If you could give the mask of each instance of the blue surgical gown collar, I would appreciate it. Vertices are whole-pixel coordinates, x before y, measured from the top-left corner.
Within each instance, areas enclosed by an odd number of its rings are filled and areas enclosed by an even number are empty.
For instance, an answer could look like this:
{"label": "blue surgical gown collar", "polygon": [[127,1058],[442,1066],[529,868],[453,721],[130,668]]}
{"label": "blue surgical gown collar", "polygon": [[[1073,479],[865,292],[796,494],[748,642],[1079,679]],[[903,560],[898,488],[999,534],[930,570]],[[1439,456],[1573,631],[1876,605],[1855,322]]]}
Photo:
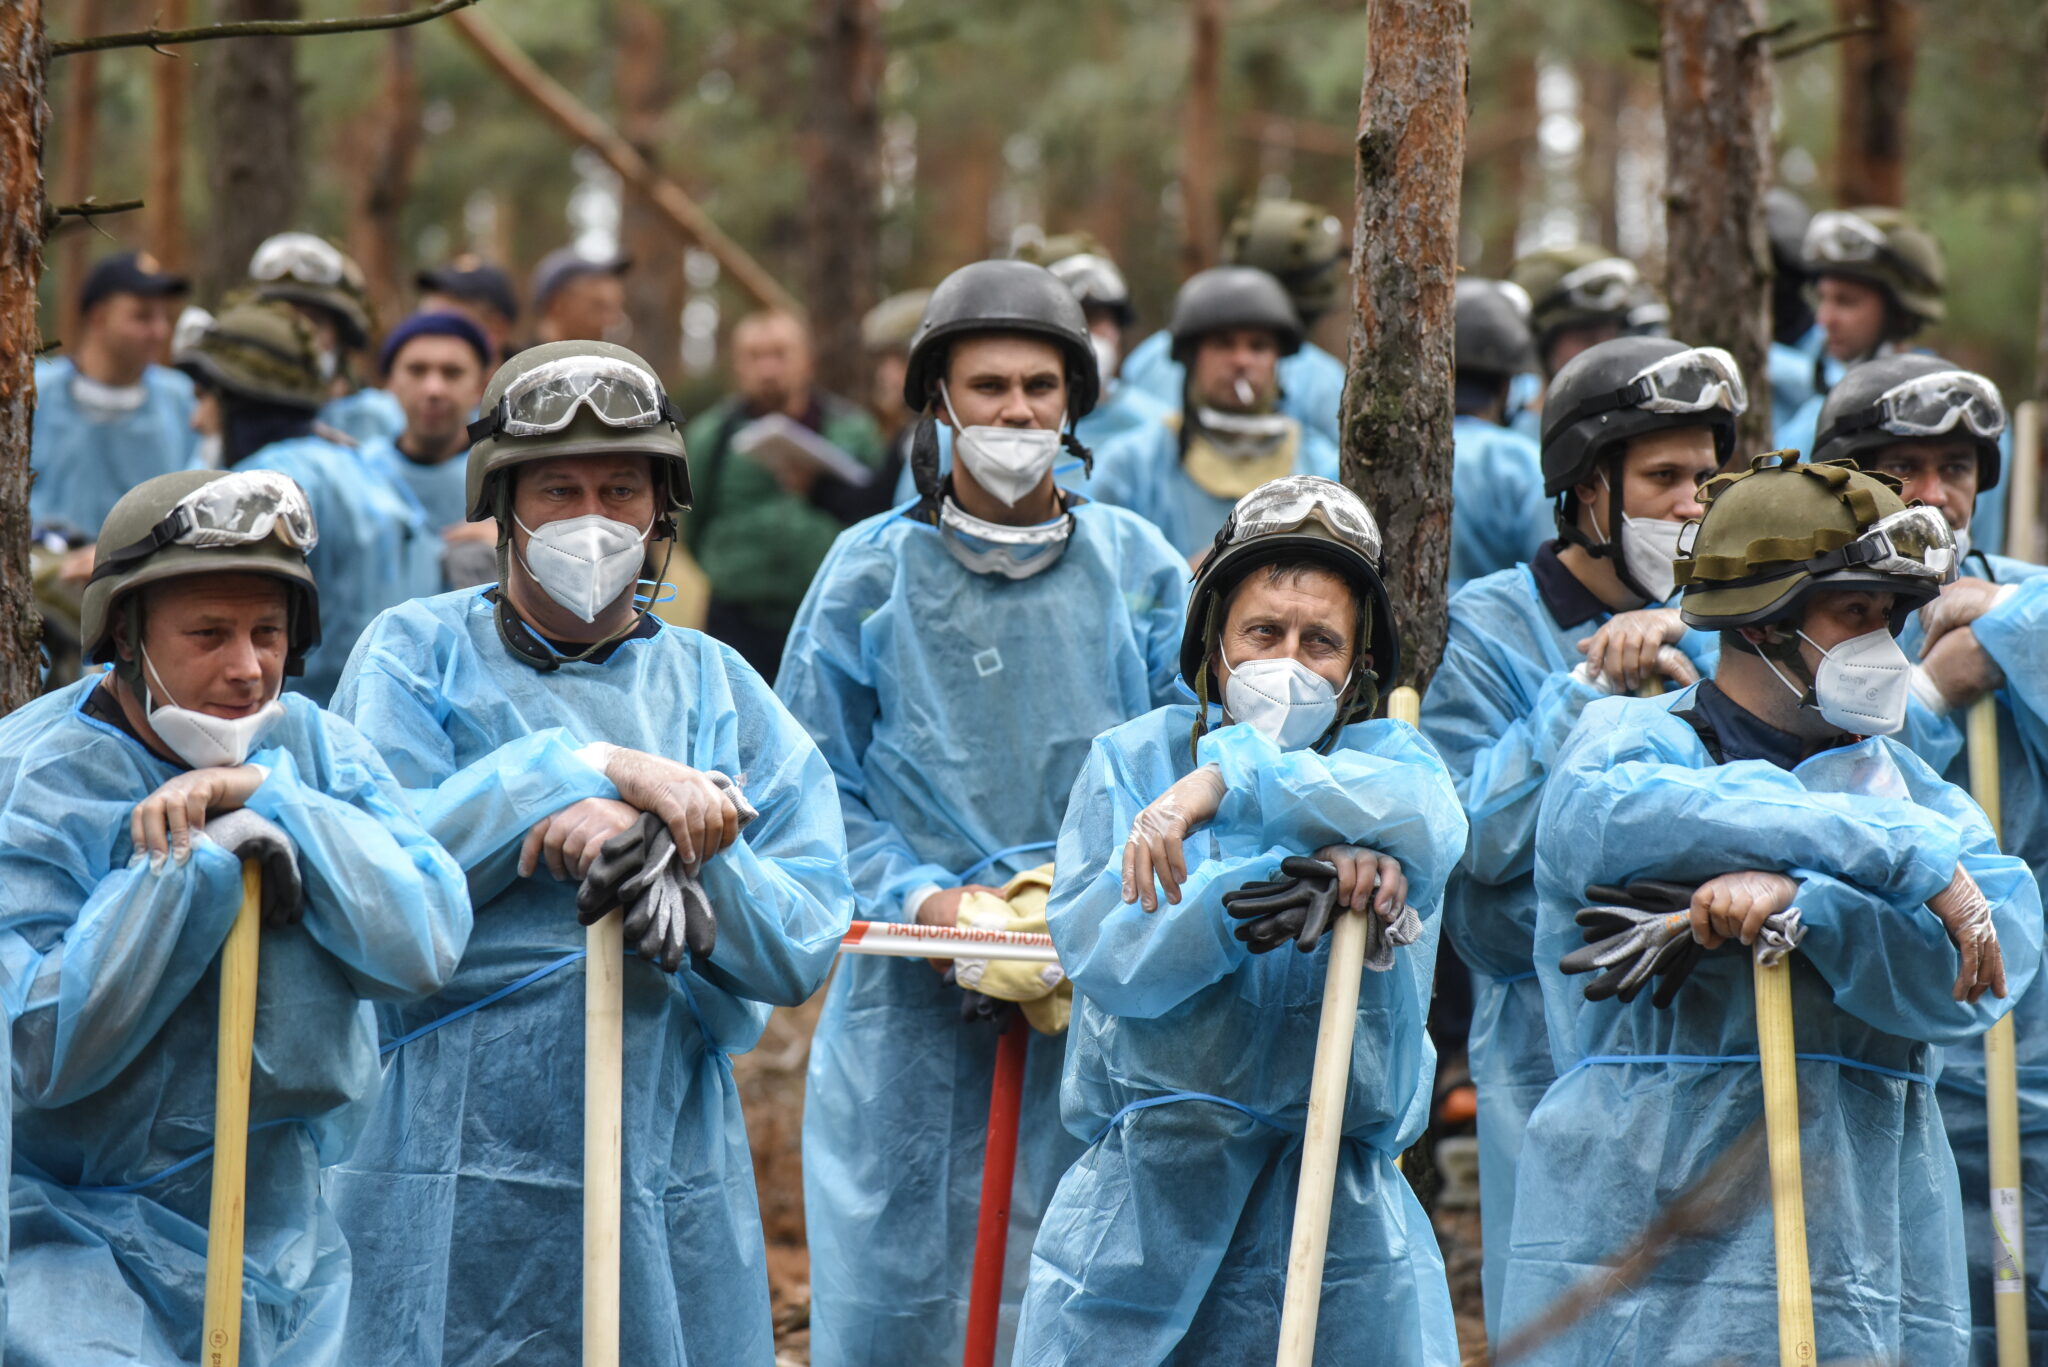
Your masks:
{"label": "blue surgical gown collar", "polygon": [[1816,746],[1812,740],[1774,728],[1736,703],[1710,679],[1699,684],[1692,698],[1674,709],[1674,715],[1691,725],[1717,763],[1729,763],[1744,760],[1763,760],[1789,772],[1819,751],[1856,743],[1856,738],[1844,735],[1833,745]]}
{"label": "blue surgical gown collar", "polygon": [[502,627],[501,638],[513,653],[538,669],[547,670],[569,663],[605,664],[627,643],[653,637],[659,633],[662,624],[651,611],[643,610],[635,626],[588,655],[577,658],[581,647],[571,643],[551,641],[533,630],[499,593],[496,585],[491,585],[480,592],[491,603]]}
{"label": "blue surgical gown collar", "polygon": [[1584,585],[1559,558],[1560,540],[1553,539],[1544,543],[1529,563],[1541,600],[1560,628],[1571,628],[1611,614],[1611,609]]}

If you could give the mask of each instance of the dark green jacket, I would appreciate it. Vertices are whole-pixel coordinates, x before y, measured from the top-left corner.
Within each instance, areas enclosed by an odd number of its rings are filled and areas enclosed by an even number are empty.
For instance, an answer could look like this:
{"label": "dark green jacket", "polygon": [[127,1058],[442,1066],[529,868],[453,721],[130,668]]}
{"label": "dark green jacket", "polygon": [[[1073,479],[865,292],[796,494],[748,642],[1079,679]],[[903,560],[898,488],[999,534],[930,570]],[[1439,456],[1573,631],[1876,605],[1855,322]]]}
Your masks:
{"label": "dark green jacket", "polygon": [[[731,438],[753,418],[737,397],[728,397],[701,414],[685,430],[696,503],[684,522],[684,541],[708,578],[714,598],[746,609],[764,625],[789,626],[816,570],[843,528],[886,503],[888,490],[855,490],[841,481],[821,476],[808,499],[785,492],[766,469],[730,448]],[[814,390],[814,424],[824,437],[873,470],[884,464],[884,442],[868,413],[838,397]]]}

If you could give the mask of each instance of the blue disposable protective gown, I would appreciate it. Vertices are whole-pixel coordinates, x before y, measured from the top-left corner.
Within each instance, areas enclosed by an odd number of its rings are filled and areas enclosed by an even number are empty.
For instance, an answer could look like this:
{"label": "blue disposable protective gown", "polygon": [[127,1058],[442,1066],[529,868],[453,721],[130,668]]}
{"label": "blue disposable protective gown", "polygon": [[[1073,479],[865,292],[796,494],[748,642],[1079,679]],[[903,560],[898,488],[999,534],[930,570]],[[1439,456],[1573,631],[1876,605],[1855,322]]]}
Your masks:
{"label": "blue disposable protective gown", "polygon": [[[1585,1002],[1585,979],[1562,976],[1557,961],[1583,941],[1573,918],[1587,886],[1652,876],[1690,884],[1741,868],[1785,872],[1795,879],[1807,937],[1791,959],[1809,1256],[1819,1360],[1963,1363],[1970,1321],[1957,1176],[1933,1093],[1939,1048],[1978,1036],[2011,1005],[1988,995],[1974,1006],[1950,999],[1958,955],[1926,903],[1966,867],[1991,903],[2012,994],[2024,994],[2039,967],[2041,895],[2022,861],[2000,853],[1976,804],[1901,745],[1875,737],[1821,752],[1788,769],[1761,758],[1715,764],[1697,728],[1673,710],[1693,704],[1703,685],[1658,699],[1610,699],[1591,705],[1553,768],[1537,828],[1537,959],[1558,1078],[1532,1114],[1522,1150],[1503,1325],[1511,1336],[1587,1277],[1597,1278],[1759,1119],[1762,1101],[1751,967],[1739,951],[1704,958],[1669,1009],[1657,1010],[1647,991],[1630,1004]],[[1524,1361],[1543,1364],[1673,1364],[1771,1361],[1777,1350],[1772,1224],[1760,1152],[1752,1179],[1625,1291],[1586,1313]]]}
{"label": "blue disposable protective gown", "polygon": [[[2002,848],[2026,861],[2039,877],[2048,876],[2048,572],[2020,561],[1972,555],[1963,572],[2018,587],[2012,596],[1971,625],[1981,644],[2006,674],[2007,684],[1993,695],[1997,706]],[[1974,1339],[1973,1361],[1997,1362],[1991,1286],[1994,1239],[1990,1214],[1984,1066],[1981,1040],[1946,1049],[1937,1095],[1961,1177]],[[2037,1270],[2048,1247],[2048,994],[2038,982],[2013,1007],[2019,1067],[2019,1110],[2022,1141],[2022,1204],[2030,1266]],[[2048,1362],[2048,1287],[2036,1274],[2028,1291],[2030,1355]],[[1923,758],[1946,766],[1945,778],[1966,790],[1971,783],[1968,754],[1958,733],[1947,747],[1922,747]],[[1900,639],[1910,655],[1918,658],[1925,638],[1916,616]],[[1959,733],[1967,718],[1956,712],[1947,721]]]}
{"label": "blue disposable protective gown", "polygon": [[1453,503],[1449,590],[1453,595],[1468,582],[1528,561],[1545,541],[1556,535],[1552,502],[1546,498],[1538,448],[1519,432],[1472,415],[1459,415],[1454,422]]}
{"label": "blue disposable protective gown", "polygon": [[363,444],[384,440],[394,440],[405,430],[406,420],[403,408],[395,397],[386,390],[366,387],[328,401],[318,410],[317,421]]}
{"label": "blue disposable protective gown", "polygon": [[192,467],[198,441],[189,424],[195,401],[192,382],[179,371],[153,365],[144,372],[145,401],[139,408],[117,417],[96,417],[80,407],[71,390],[77,367],[66,357],[35,364],[36,404],[29,460],[35,476],[30,493],[30,517],[36,526],[59,526],[89,540],[95,538],[114,503],[131,488],[158,475]]}
{"label": "blue disposable protective gown", "polygon": [[[934,528],[889,513],[842,532],[807,595],[789,639],[777,690],[823,748],[839,788],[854,882],[864,918],[903,921],[905,896],[923,887],[993,884],[1046,861],[1074,780],[1096,735],[1173,694],[1186,568],[1153,528],[1121,509],[1083,502],[1060,560],[1030,579],[971,573],[955,560]],[[918,959],[851,958],[837,972],[812,1044],[804,1122],[804,1170],[812,1294],[812,1362],[820,1367],[953,1362],[962,1350],[996,1034],[990,1025],[960,1020],[960,994]],[[1060,1125],[1056,1101],[1064,1038],[1034,1036],[1030,1044],[1005,1278],[1004,1353],[1038,1220],[1061,1173],[1081,1147]]]}
{"label": "blue disposable protective gown", "polygon": [[1218,765],[1227,790],[1214,820],[1190,834],[1181,900],[1150,913],[1121,899],[1122,850],[1136,814],[1194,767],[1189,747],[1194,705],[1163,707],[1099,737],[1079,778],[1062,828],[1048,922],[1077,993],[1060,1101],[1067,1126],[1090,1146],[1061,1181],[1034,1250],[1016,1362],[1021,1367],[1087,1362],[1132,1366],[1260,1363],[1274,1354],[1329,949],[1250,954],[1219,900],[1231,888],[1275,876],[1281,858],[1340,842],[1364,845],[1400,860],[1425,931],[1386,971],[1363,974],[1318,1327],[1315,1361],[1456,1364],[1459,1356],[1442,1261],[1426,1217],[1394,1164],[1426,1125],[1436,1056],[1425,1030],[1444,882],[1463,847],[1465,824],[1445,767],[1412,727],[1384,719],[1345,728],[1329,754],[1279,749],[1248,725],[1224,726],[1203,736],[1197,759]]}
{"label": "blue disposable protective gown", "polygon": [[625,974],[621,1361],[643,1367],[771,1363],[773,1355],[762,1233],[744,1125],[729,1056],[755,1045],[773,1004],[799,1004],[822,982],[851,915],[844,846],[829,773],[816,749],[737,653],[697,632],[669,626],[621,642],[608,658],[540,672],[504,646],[485,592],[465,590],[408,603],[383,615],[359,645],[336,702],[383,751],[429,827],[467,872],[478,909],[476,933],[451,984],[432,1000],[378,1015],[389,1053],[384,1094],[355,1157],[332,1177],[337,1209],[358,1261],[348,1332],[349,1362],[438,1367],[578,1362],[584,990],[575,882],[516,875],[518,845],[534,823],[585,797],[617,797],[613,784],[575,752],[601,740],[740,778],[759,815],[700,875],[719,919],[715,953],[672,976],[629,954]]}
{"label": "blue disposable protective gown", "polygon": [[[1343,362],[1312,342],[1305,342],[1296,353],[1279,358],[1277,372],[1281,392],[1278,408],[1334,444],[1340,441],[1339,423],[1345,371]],[[1171,358],[1172,339],[1163,328],[1149,335],[1124,358],[1118,375],[1126,385],[1144,390],[1167,405],[1170,411],[1179,411],[1184,401],[1184,367]]]}
{"label": "blue disposable protective gown", "polygon": [[436,531],[467,521],[466,480],[467,463],[466,452],[459,452],[444,460],[430,464],[412,460],[399,451],[394,441],[386,439],[362,444],[361,453],[365,463],[382,474],[396,487],[407,493],[423,512],[428,526]]}
{"label": "blue disposable protective gown", "polygon": [[320,587],[321,643],[308,653],[303,675],[286,683],[326,706],[359,637],[379,613],[408,599],[435,594],[441,588],[441,538],[420,507],[364,456],[364,451],[315,435],[269,444],[254,453],[237,468],[275,470],[290,476],[305,490],[314,513],[319,539],[307,561]]}
{"label": "blue disposable protective gown", "polygon": [[[1423,705],[1422,726],[1452,775],[1470,825],[1469,843],[1445,893],[1444,932],[1473,976],[1473,1014],[1467,1054],[1478,1097],[1484,1290],[1489,1334],[1496,1341],[1514,1207],[1516,1162],[1529,1114],[1554,1077],[1532,949],[1537,913],[1534,879],[1536,816],[1551,766],[1584,707],[1605,694],[1569,674],[1584,658],[1576,643],[1592,636],[1612,615],[1604,612],[1567,625],[1558,623],[1526,565],[1476,580],[1451,600],[1448,645]],[[1704,674],[1711,672],[1717,640],[1693,631],[1680,644]]]}
{"label": "blue disposable protective gown", "polygon": [[[220,950],[243,900],[239,861],[202,836],[187,860],[154,867],[129,844],[133,806],[179,772],[127,733],[81,710],[99,673],[18,709],[0,725],[0,981],[13,1030],[15,1142],[7,1363],[20,1367],[199,1364],[215,1103]],[[342,1354],[342,1324],[349,1298],[350,1252],[321,1193],[320,1168],[343,1157],[357,1139],[379,1086],[376,1038],[366,998],[407,1001],[438,990],[453,971],[472,924],[460,870],[423,828],[376,751],[347,723],[287,694],[284,713],[249,758],[270,771],[246,806],[282,827],[295,844],[306,896],[301,924],[262,930],[250,1098],[241,1362],[257,1367],[323,1367],[361,1360]]]}
{"label": "blue disposable protective gown", "polygon": [[[1176,414],[1132,431],[1096,450],[1093,476],[1086,487],[1093,498],[1127,508],[1156,525],[1184,558],[1209,549],[1237,501],[1202,490],[1188,477],[1182,465]],[[1314,429],[1301,429],[1292,473],[1338,478],[1337,447]]]}

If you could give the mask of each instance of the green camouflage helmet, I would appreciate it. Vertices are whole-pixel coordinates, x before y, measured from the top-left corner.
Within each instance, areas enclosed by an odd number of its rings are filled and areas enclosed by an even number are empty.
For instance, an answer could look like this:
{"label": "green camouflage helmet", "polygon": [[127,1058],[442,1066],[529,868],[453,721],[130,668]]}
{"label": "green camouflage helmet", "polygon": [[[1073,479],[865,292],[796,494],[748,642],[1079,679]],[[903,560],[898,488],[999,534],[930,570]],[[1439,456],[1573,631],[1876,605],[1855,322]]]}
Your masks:
{"label": "green camouflage helmet", "polygon": [[[467,457],[466,498],[469,520],[479,521],[498,515],[500,474],[519,465],[552,458],[638,453],[649,456],[665,487],[666,503],[657,521],[656,537],[673,536],[674,515],[691,505],[691,484],[681,423],[651,366],[632,350],[602,341],[573,340],[543,344],[517,352],[492,377],[480,402],[482,417],[470,427],[471,446]],[[606,421],[578,387],[551,389],[552,421],[565,414],[567,421],[551,430],[515,434],[501,429],[505,419],[519,419],[506,403],[508,393],[524,387],[518,382],[542,368],[580,359],[592,361],[594,371],[609,369],[626,379],[605,381],[604,400],[636,405],[631,422]]]}
{"label": "green camouflage helmet", "polygon": [[219,389],[234,398],[313,413],[326,399],[327,386],[322,377],[316,337],[311,327],[290,304],[279,301],[250,301],[229,306],[204,329],[189,347],[174,356],[174,365],[200,383]]}
{"label": "green camouflage helmet", "polygon": [[1704,516],[1682,530],[1674,580],[1685,589],[1680,610],[1687,625],[1712,632],[1762,625],[1794,618],[1807,596],[1822,590],[1861,590],[1897,594],[1894,621],[1902,626],[1907,612],[1936,597],[1939,580],[1932,574],[1903,573],[1869,564],[1843,564],[1840,552],[1884,519],[1907,509],[1893,480],[1857,470],[1848,462],[1770,464],[1797,453],[1776,452],[1756,457],[1747,471],[1717,477],[1703,486]]}
{"label": "green camouflage helmet", "polygon": [[365,274],[355,261],[330,241],[306,232],[286,232],[273,235],[260,244],[250,260],[249,276],[260,299],[285,301],[322,310],[333,319],[341,345],[350,349],[366,347],[376,325]]}
{"label": "green camouflage helmet", "polygon": [[1838,276],[1862,282],[1883,292],[1916,325],[1937,323],[1945,319],[1945,261],[1938,243],[1913,217],[1897,209],[1875,206],[1817,212],[1807,225],[1802,252],[1802,266],[1811,277]]}
{"label": "green camouflage helmet", "polygon": [[1610,325],[1626,329],[1633,309],[1643,300],[1644,286],[1635,264],[1598,244],[1581,243],[1529,252],[1513,261],[1507,278],[1526,292],[1531,303],[1530,326],[1547,369],[1550,344],[1565,330]]}
{"label": "green camouflage helmet", "polygon": [[[157,476],[134,487],[112,507],[99,533],[93,574],[83,592],[81,611],[81,649],[85,659],[99,663],[118,663],[114,627],[117,611],[134,590],[177,578],[252,572],[281,580],[289,591],[286,674],[300,674],[304,656],[320,639],[317,585],[305,559],[306,547],[292,544],[291,537],[310,542],[316,535],[303,493],[285,476],[269,471],[184,470]],[[297,497],[302,527],[288,533],[283,519],[261,540],[197,546],[175,536],[182,525],[172,515],[196,491],[225,481],[252,485],[252,510],[265,513],[265,490],[280,484]]]}
{"label": "green camouflage helmet", "polygon": [[1247,266],[1263,270],[1280,280],[1304,325],[1310,327],[1336,303],[1340,284],[1338,264],[1343,252],[1341,221],[1320,206],[1298,200],[1262,198],[1242,204],[1227,231],[1222,248],[1222,263]]}

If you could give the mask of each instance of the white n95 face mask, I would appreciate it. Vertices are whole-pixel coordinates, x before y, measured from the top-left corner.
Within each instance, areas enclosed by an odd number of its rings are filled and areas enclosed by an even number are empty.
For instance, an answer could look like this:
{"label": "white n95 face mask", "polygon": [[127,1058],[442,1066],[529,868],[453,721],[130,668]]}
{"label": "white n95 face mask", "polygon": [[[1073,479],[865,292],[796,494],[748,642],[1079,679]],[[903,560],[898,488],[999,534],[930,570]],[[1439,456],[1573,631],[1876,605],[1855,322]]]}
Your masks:
{"label": "white n95 face mask", "polygon": [[[224,718],[176,705],[144,648],[139,651],[153,686],[145,690],[148,722],[164,746],[193,769],[242,765],[262,734],[285,714],[281,702],[274,698],[252,713],[238,718]],[[158,692],[167,701],[153,704]]]}
{"label": "white n95 face mask", "polygon": [[1631,578],[1653,605],[1668,601],[1676,589],[1674,566],[1680,537],[1686,523],[1659,519],[1629,517],[1622,516],[1621,555]]}
{"label": "white n95 face mask", "polygon": [[1090,345],[1096,359],[1101,383],[1106,391],[1116,377],[1117,370],[1121,357],[1120,346],[1117,340],[1091,332]]}
{"label": "white n95 face mask", "polygon": [[530,574],[553,600],[585,622],[592,622],[636,582],[645,559],[645,538],[648,531],[595,513],[546,523],[536,531],[514,517],[514,522],[530,537],[522,562]]}
{"label": "white n95 face mask", "polygon": [[1224,707],[1231,721],[1250,725],[1284,751],[1310,746],[1328,730],[1338,714],[1336,691],[1329,681],[1290,657],[1249,660],[1238,666],[1224,661],[1230,672],[1224,686]]}
{"label": "white n95 face mask", "polygon": [[948,415],[956,430],[954,452],[976,483],[1007,506],[1015,507],[1037,488],[1053,465],[1059,451],[1064,417],[1054,430],[1000,426],[963,426],[954,411],[943,381],[939,389]]}
{"label": "white n95 face mask", "polygon": [[1891,735],[1904,727],[1910,690],[1910,662],[1888,629],[1882,628],[1841,642],[1831,650],[1823,649],[1802,631],[1799,635],[1820,650],[1824,658],[1815,674],[1814,693],[1817,708],[1826,722],[1858,735]]}

